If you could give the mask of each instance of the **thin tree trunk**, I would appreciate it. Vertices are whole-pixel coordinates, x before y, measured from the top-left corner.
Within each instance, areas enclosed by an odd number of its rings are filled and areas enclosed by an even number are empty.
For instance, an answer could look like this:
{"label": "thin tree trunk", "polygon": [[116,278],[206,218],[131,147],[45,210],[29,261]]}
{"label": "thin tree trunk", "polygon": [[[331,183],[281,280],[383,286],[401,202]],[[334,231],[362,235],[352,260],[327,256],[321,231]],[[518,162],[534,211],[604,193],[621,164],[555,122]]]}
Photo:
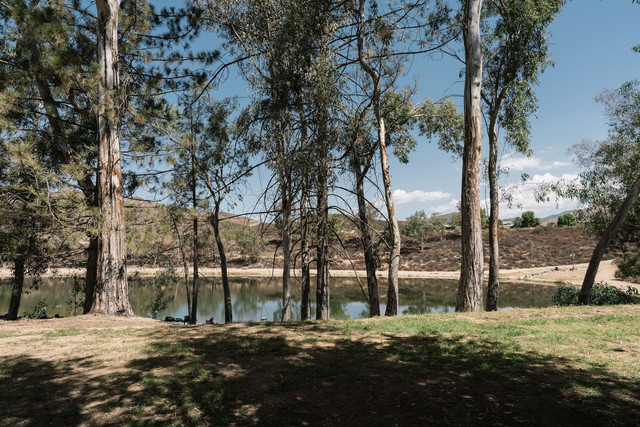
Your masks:
{"label": "thin tree trunk", "polygon": [[382,174],[388,218],[391,233],[390,252],[388,271],[388,287],[387,302],[385,316],[396,316],[398,311],[398,275],[400,260],[400,233],[393,198],[387,151],[385,121],[380,108],[381,85],[379,73],[366,61],[364,52],[365,16],[364,10],[365,0],[359,0],[358,54],[361,67],[371,78],[373,85],[372,103],[378,127],[378,140],[380,152]]}
{"label": "thin tree trunk", "polygon": [[193,222],[193,271],[192,294],[192,307],[190,312],[189,323],[192,324],[196,324],[197,320],[198,294],[198,271],[199,263],[198,259],[199,255],[198,246],[198,227],[197,204],[196,182],[195,165],[195,154],[192,152],[192,197],[192,205],[194,213]]}
{"label": "thin tree trunk", "polygon": [[380,307],[379,300],[378,285],[376,273],[378,265],[378,259],[374,250],[369,221],[366,211],[366,201],[364,189],[364,182],[365,174],[360,171],[360,165],[357,165],[356,178],[356,192],[358,204],[359,226],[361,237],[361,241],[364,253],[365,265],[367,274],[368,298],[370,316],[380,316]]}
{"label": "thin tree trunk", "polygon": [[482,4],[481,0],[466,0],[463,28],[466,67],[464,101],[465,129],[465,141],[463,155],[463,167],[461,205],[462,227],[462,254],[461,273],[457,296],[456,311],[482,311],[483,250],[482,245],[480,202],[479,192],[482,136],[481,117],[482,52],[480,30],[480,19]]}
{"label": "thin tree trunk", "polygon": [[97,264],[99,256],[98,250],[99,250],[99,239],[97,235],[90,235],[89,245],[87,251],[87,257],[85,277],[85,300],[83,306],[83,314],[89,313],[95,296],[97,273]]}
{"label": "thin tree trunk", "polygon": [[171,222],[175,233],[178,240],[178,248],[180,253],[183,266],[183,272],[184,282],[186,293],[188,314],[189,320],[192,316],[191,290],[189,284],[189,271],[187,259],[185,251],[185,243],[179,230],[178,225],[176,218],[173,213],[170,212]]}
{"label": "thin tree trunk", "polygon": [[291,320],[291,285],[290,281],[291,271],[291,227],[290,222],[291,210],[290,201],[288,197],[289,193],[289,187],[286,183],[287,178],[283,176],[281,185],[282,197],[282,236],[283,258],[282,294],[283,298],[283,302],[281,319],[283,322]]}
{"label": "thin tree trunk", "polygon": [[[310,254],[308,218],[307,211],[308,197],[310,189],[309,186],[310,181],[307,164],[305,163],[303,168],[302,175],[300,206],[301,238],[300,248],[301,254],[301,320],[307,320],[311,318],[310,287]],[[301,101],[298,101],[298,110],[301,122],[301,150],[303,153],[308,149],[307,140],[308,135],[307,130],[307,124],[303,106]]]}
{"label": "thin tree trunk", "polygon": [[497,168],[498,144],[497,117],[494,113],[490,119],[489,134],[489,144],[490,148],[489,163],[490,204],[489,231],[489,249],[490,255],[488,288],[486,306],[486,311],[495,311],[498,309],[499,291],[499,251],[498,230],[499,202],[498,191]]}
{"label": "thin tree trunk", "polygon": [[619,229],[640,194],[640,176],[638,176],[627,196],[618,210],[615,216],[603,234],[595,247],[587,269],[579,296],[578,303],[582,305],[590,304],[591,292],[598,270],[601,260],[614,236]]}
{"label": "thin tree trunk", "polygon": [[12,286],[11,295],[7,317],[8,320],[17,320],[24,285],[25,275],[25,255],[19,254],[14,261],[14,272],[12,282]]}
{"label": "thin tree trunk", "polygon": [[99,143],[98,161],[99,179],[98,202],[102,219],[100,234],[97,276],[97,286],[91,312],[107,314],[130,315],[134,314],[129,301],[126,262],[126,246],[124,212],[124,199],[122,183],[120,142],[120,127],[118,97],[119,82],[118,63],[118,28],[119,0],[97,0],[96,4],[98,13],[98,62],[100,69],[100,75],[98,87],[98,110],[97,115]]}
{"label": "thin tree trunk", "polygon": [[330,317],[330,299],[329,276],[329,249],[328,240],[329,236],[328,211],[328,188],[326,162],[326,150],[322,149],[322,151],[319,161],[317,214],[318,218],[316,256],[317,261],[316,292],[316,319],[321,320],[328,320]]}
{"label": "thin tree trunk", "polygon": [[224,296],[225,318],[225,323],[231,323],[233,318],[232,313],[232,304],[227,267],[227,262],[225,248],[221,236],[219,228],[219,205],[216,203],[214,211],[210,217],[210,222],[214,230],[214,234],[220,259],[221,272]]}

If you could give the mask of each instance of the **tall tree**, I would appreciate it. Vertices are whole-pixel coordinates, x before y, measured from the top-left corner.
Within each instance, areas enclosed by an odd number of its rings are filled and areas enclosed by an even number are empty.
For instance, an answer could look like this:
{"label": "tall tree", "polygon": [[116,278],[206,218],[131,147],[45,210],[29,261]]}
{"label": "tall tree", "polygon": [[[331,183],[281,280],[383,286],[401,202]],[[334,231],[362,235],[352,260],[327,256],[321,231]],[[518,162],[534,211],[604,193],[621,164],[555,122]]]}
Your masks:
{"label": "tall tree", "polygon": [[98,104],[96,113],[98,125],[98,204],[101,215],[97,277],[97,287],[91,313],[134,315],[129,301],[126,262],[126,244],[124,222],[124,197],[121,166],[122,156],[120,144],[120,112],[118,54],[118,25],[120,0],[97,0],[96,5],[97,9],[98,61],[100,72],[98,87]]}
{"label": "tall tree", "polygon": [[377,124],[378,140],[385,199],[390,229],[390,252],[388,266],[388,284],[387,303],[385,311],[385,316],[396,316],[398,311],[398,274],[400,262],[400,234],[393,197],[387,150],[387,134],[385,124],[385,118],[382,112],[382,77],[379,71],[374,67],[365,51],[365,35],[368,34],[367,25],[368,21],[365,14],[366,0],[359,0],[357,33],[358,59],[361,67],[370,76],[372,87],[371,98],[375,117]]}
{"label": "tall tree", "polygon": [[597,99],[605,105],[609,123],[609,132],[607,140],[600,142],[594,147],[581,145],[574,149],[577,158],[587,170],[580,174],[580,186],[569,191],[587,207],[586,216],[588,228],[600,237],[591,257],[583,282],[579,298],[579,304],[589,304],[592,289],[601,259],[610,245],[624,253],[625,246],[637,248],[640,241],[638,227],[640,220],[640,206],[637,199],[640,194],[640,175],[635,167],[640,161],[640,81],[627,82],[620,88],[614,91],[605,91]]}
{"label": "tall tree", "polygon": [[528,117],[537,110],[536,97],[532,89],[538,82],[538,77],[550,63],[549,50],[549,28],[565,0],[516,0],[507,2],[488,0],[485,4],[482,24],[484,29],[483,46],[484,61],[482,98],[485,104],[488,120],[489,154],[488,172],[490,193],[489,240],[489,278],[486,311],[497,310],[499,291],[499,259],[498,228],[499,204],[498,173],[498,139],[500,126],[505,130],[505,140],[519,152],[530,154],[529,137],[530,130]]}
{"label": "tall tree", "polygon": [[463,154],[461,208],[462,220],[462,252],[461,273],[456,302],[456,311],[480,311],[482,307],[483,254],[481,224],[480,185],[481,148],[482,144],[481,105],[482,75],[483,61],[480,28],[480,20],[482,8],[482,0],[465,0],[462,26],[465,54],[465,74],[464,107],[465,136]]}

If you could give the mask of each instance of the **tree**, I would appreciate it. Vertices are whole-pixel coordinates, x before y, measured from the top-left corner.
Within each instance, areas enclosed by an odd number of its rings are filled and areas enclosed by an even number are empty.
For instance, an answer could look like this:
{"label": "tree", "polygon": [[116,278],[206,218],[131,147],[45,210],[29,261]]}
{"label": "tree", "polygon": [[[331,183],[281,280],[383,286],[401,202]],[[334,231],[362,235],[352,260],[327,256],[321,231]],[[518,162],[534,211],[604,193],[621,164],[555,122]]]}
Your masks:
{"label": "tree", "polygon": [[636,166],[640,161],[640,81],[627,82],[617,90],[603,92],[597,100],[605,105],[605,112],[609,120],[609,129],[608,138],[592,146],[581,144],[573,149],[577,159],[587,170],[581,173],[578,188],[570,188],[569,192],[587,207],[585,218],[587,229],[600,236],[589,263],[579,297],[579,304],[588,304],[600,261],[610,245],[617,250],[623,250],[630,246],[638,248],[640,240],[638,225],[640,221],[640,207],[638,203],[640,192],[640,178]]}
{"label": "tree", "polygon": [[526,228],[537,227],[541,225],[541,221],[540,218],[535,217],[535,213],[532,211],[527,211],[522,213],[520,217],[515,218],[513,225],[513,228]]}
{"label": "tree", "polygon": [[124,196],[121,166],[122,156],[120,143],[118,45],[118,25],[120,0],[97,0],[98,54],[98,61],[100,72],[98,87],[98,106],[97,110],[98,132],[98,204],[101,216],[99,239],[99,251],[97,275],[97,286],[91,312],[104,314],[133,315],[133,311],[129,301],[126,262],[126,244],[124,224]]}
{"label": "tree", "polygon": [[483,60],[480,32],[480,20],[483,0],[465,0],[462,26],[465,54],[465,66],[464,115],[465,133],[463,155],[461,210],[462,218],[462,254],[461,271],[456,304],[456,311],[478,311],[482,309],[483,251],[482,247],[480,193],[480,175],[482,138],[481,117],[481,96]]}
{"label": "tree", "polygon": [[488,291],[486,307],[488,311],[497,310],[499,290],[499,255],[498,232],[499,199],[498,188],[498,143],[499,127],[505,128],[505,141],[520,152],[529,154],[529,124],[528,117],[538,109],[533,88],[538,82],[538,77],[550,63],[549,54],[548,29],[565,0],[516,0],[507,2],[488,0],[485,4],[483,24],[484,28],[483,49],[484,59],[482,96],[488,117],[489,159],[488,170],[490,193],[489,244],[490,259]]}
{"label": "tree", "polygon": [[569,212],[559,216],[557,220],[557,225],[560,227],[566,226],[568,227],[575,226],[577,223],[576,219],[574,215],[574,214]]}
{"label": "tree", "polygon": [[433,213],[429,219],[424,211],[418,211],[407,218],[407,222],[402,231],[406,235],[419,241],[421,251],[424,250],[424,246],[425,240],[428,234],[433,231],[439,231],[444,230],[444,221],[446,220],[437,213]]}
{"label": "tree", "polygon": [[[365,16],[365,0],[359,0],[359,9],[357,32],[358,60],[361,67],[371,80],[372,91],[370,95],[377,126],[378,140],[385,200],[390,230],[390,249],[388,273],[388,287],[387,302],[385,316],[396,316],[398,311],[398,274],[400,262],[400,233],[393,198],[387,150],[387,133],[385,119],[382,107],[382,90],[383,76],[379,70],[374,67],[368,53],[365,49],[365,34],[369,34],[367,27],[368,21]],[[381,37],[380,44],[389,43],[389,38]],[[385,30],[390,30],[385,25]],[[383,46],[382,51],[387,50]]]}

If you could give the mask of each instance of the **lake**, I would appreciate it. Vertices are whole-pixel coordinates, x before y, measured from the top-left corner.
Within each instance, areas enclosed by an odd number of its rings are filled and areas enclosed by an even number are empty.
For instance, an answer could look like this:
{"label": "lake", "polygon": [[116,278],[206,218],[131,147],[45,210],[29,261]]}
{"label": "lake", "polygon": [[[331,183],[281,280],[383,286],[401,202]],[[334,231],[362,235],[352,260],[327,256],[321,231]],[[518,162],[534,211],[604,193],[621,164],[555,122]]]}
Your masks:
{"label": "lake", "polygon": [[[274,321],[281,320],[281,288],[277,279],[232,278],[231,287],[234,322],[259,321],[262,317]],[[432,279],[399,279],[399,314],[416,314],[454,311],[457,287],[457,281]],[[44,300],[48,315],[59,314],[63,316],[73,315],[72,292],[72,283],[71,279],[46,278],[38,290],[31,290],[21,298],[20,316],[33,311],[38,302]],[[342,319],[368,317],[368,306],[356,278],[331,278],[331,318]],[[523,283],[503,283],[500,292],[500,310],[506,309],[551,306],[556,287]],[[213,316],[217,323],[224,323],[223,291],[220,278],[201,280],[198,302],[198,324]],[[144,308],[145,304],[152,297],[151,280],[137,278],[129,280],[131,301],[135,314],[142,316],[151,316]],[[180,282],[165,291],[174,298],[165,311],[159,313],[158,318],[163,320],[165,316],[182,317],[188,314],[184,282]],[[7,312],[10,296],[10,285],[8,281],[0,281],[0,312]],[[294,282],[292,292],[292,318],[297,321],[300,317],[300,286]],[[386,280],[380,280],[381,312],[384,313],[386,294]],[[312,279],[312,318],[315,318],[315,284]],[[80,314],[82,309],[77,309],[75,314]],[[366,291],[366,280],[362,283]]]}

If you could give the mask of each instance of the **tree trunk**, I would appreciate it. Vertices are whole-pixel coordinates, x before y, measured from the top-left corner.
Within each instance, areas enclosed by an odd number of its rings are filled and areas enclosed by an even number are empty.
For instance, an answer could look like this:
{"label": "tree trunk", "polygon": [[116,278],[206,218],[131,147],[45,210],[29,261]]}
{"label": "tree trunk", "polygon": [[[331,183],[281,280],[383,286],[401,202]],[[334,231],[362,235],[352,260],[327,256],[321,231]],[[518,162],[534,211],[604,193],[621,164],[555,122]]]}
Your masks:
{"label": "tree trunk", "polygon": [[14,261],[14,271],[12,283],[12,288],[7,319],[10,320],[17,320],[24,285],[25,273],[25,255],[19,254]]}
{"label": "tree trunk", "polygon": [[[310,301],[310,256],[309,233],[307,209],[310,182],[308,168],[305,162],[302,172],[302,178],[300,204],[301,250],[301,320],[307,320],[311,318]],[[307,141],[308,133],[304,109],[299,96],[298,107],[298,111],[301,123],[301,150],[304,154],[308,148]]]}
{"label": "tree trunk", "polygon": [[289,197],[289,187],[286,183],[286,177],[283,176],[281,185],[282,199],[282,236],[283,258],[283,275],[282,279],[283,293],[282,292],[283,299],[282,314],[281,319],[283,322],[291,320],[291,285],[290,281],[291,273],[291,218],[291,207]]}
{"label": "tree trunk", "polygon": [[640,176],[638,176],[627,196],[618,210],[615,216],[599,240],[594,250],[584,278],[578,301],[579,305],[584,305],[589,304],[591,296],[591,292],[601,260],[614,236],[618,230],[640,194]]}
{"label": "tree trunk", "polygon": [[[188,263],[185,251],[185,243],[179,229],[176,216],[172,210],[170,210],[169,215],[170,215],[171,223],[177,239],[178,239],[178,249],[180,253],[183,267],[183,271],[184,283],[186,295],[187,303],[188,317],[191,318],[192,317],[191,308],[192,310],[191,297],[191,289],[189,283],[189,272]],[[154,266],[157,264],[154,260]]]}
{"label": "tree trunk", "polygon": [[465,132],[465,139],[463,155],[463,167],[461,205],[462,227],[462,253],[461,274],[457,296],[456,311],[482,311],[483,250],[482,245],[481,222],[481,213],[479,192],[482,136],[481,117],[482,50],[480,32],[480,19],[482,4],[482,0],[466,0],[463,28],[466,66],[464,100]]}
{"label": "tree trunk", "polygon": [[360,171],[360,165],[356,165],[356,192],[358,204],[359,226],[361,237],[361,241],[364,253],[366,271],[367,273],[367,279],[369,311],[369,316],[380,316],[380,309],[377,278],[376,273],[378,265],[378,257],[374,250],[369,221],[366,212],[366,201],[364,189],[364,184],[365,174]]}
{"label": "tree trunk", "polygon": [[317,206],[318,221],[316,254],[317,264],[316,291],[316,319],[321,320],[328,320],[330,317],[330,299],[329,276],[329,248],[328,241],[329,237],[328,210],[328,188],[326,162],[326,150],[322,149],[318,163],[319,163]]}
{"label": "tree trunk", "polygon": [[359,60],[361,67],[371,78],[373,85],[372,103],[378,127],[378,141],[380,152],[382,174],[388,218],[391,233],[390,252],[388,270],[388,287],[387,302],[385,316],[396,316],[398,311],[398,275],[400,260],[400,232],[395,211],[387,153],[385,121],[381,113],[380,105],[381,87],[380,74],[367,62],[364,52],[364,35],[366,31],[366,23],[364,10],[365,0],[359,0],[358,52]]}
{"label": "tree trunk", "polygon": [[195,154],[192,151],[192,160],[191,158],[192,166],[192,180],[191,184],[192,194],[192,205],[194,213],[193,222],[193,271],[192,294],[192,307],[190,311],[189,324],[196,324],[197,320],[198,294],[198,266],[199,268],[198,235],[197,196],[196,187]]}
{"label": "tree trunk", "polygon": [[83,306],[83,314],[86,314],[90,312],[92,304],[95,298],[96,283],[97,275],[97,266],[99,255],[99,238],[95,235],[91,235],[87,252],[87,257],[85,277],[85,300]]}
{"label": "tree trunk", "polygon": [[124,223],[124,200],[122,182],[120,141],[119,102],[117,94],[119,87],[118,58],[118,28],[119,0],[97,0],[98,22],[98,62],[100,69],[98,89],[98,110],[97,115],[99,143],[98,161],[99,179],[98,202],[102,220],[100,232],[97,283],[94,302],[91,309],[92,313],[127,315],[134,315],[129,301],[126,262],[126,244]]}
{"label": "tree trunk", "polygon": [[199,291],[198,286],[198,224],[197,212],[194,216],[193,223],[194,230],[193,243],[194,247],[193,252],[193,276],[192,281],[192,304],[191,313],[189,319],[189,324],[196,324],[197,320],[198,294]]}
{"label": "tree trunk", "polygon": [[223,287],[225,314],[225,323],[232,323],[232,304],[228,274],[227,269],[227,262],[225,248],[220,234],[219,225],[219,205],[215,204],[214,211],[210,217],[210,222],[213,228],[220,260],[221,272]]}
{"label": "tree trunk", "polygon": [[489,132],[489,144],[490,148],[489,163],[490,207],[489,230],[489,250],[490,254],[489,277],[486,307],[486,311],[497,311],[498,307],[499,293],[499,250],[498,231],[499,201],[497,171],[498,142],[497,121],[497,114],[492,114],[490,119]]}

